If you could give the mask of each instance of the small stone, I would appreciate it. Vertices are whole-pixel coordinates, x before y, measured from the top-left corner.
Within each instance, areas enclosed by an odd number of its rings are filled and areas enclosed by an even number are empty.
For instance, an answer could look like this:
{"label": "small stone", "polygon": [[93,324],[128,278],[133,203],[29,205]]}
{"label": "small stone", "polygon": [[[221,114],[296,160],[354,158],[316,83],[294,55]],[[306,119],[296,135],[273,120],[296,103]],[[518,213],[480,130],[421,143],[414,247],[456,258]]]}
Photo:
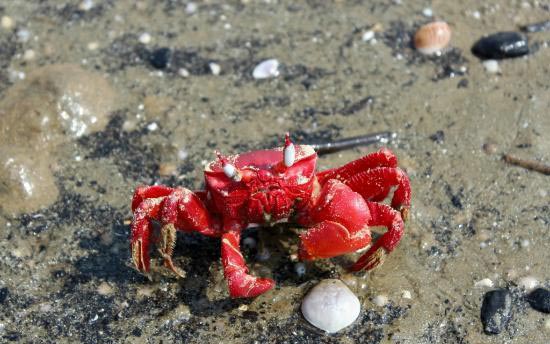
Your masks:
{"label": "small stone", "polygon": [[527,300],[533,309],[545,313],[550,313],[550,291],[546,289],[542,288],[538,288],[533,291],[527,296]]}
{"label": "small stone", "polygon": [[539,283],[538,279],[532,276],[525,276],[521,278],[520,278],[518,282],[518,286],[523,288],[527,291],[530,291],[536,288],[539,284]]}
{"label": "small stone", "polygon": [[97,290],[98,294],[105,296],[112,294],[114,290],[112,286],[108,283],[107,282],[103,282],[98,286]]}
{"label": "small stone", "polygon": [[279,68],[279,63],[277,59],[269,59],[259,63],[253,70],[253,79],[263,79],[275,77],[279,76],[278,66]]}
{"label": "small stone", "polygon": [[493,59],[489,60],[485,60],[483,63],[483,65],[485,69],[488,73],[495,74],[501,71],[500,70],[499,64],[497,60],[491,60]]}
{"label": "small stone", "polygon": [[4,288],[0,288],[0,304],[2,304],[6,301],[7,297],[8,299],[9,291],[7,287],[2,287]]}
{"label": "small stone", "polygon": [[11,17],[7,16],[2,16],[0,20],[0,25],[1,25],[3,29],[9,30],[13,28],[15,26],[15,22]]}
{"label": "small stone", "polygon": [[490,291],[485,294],[481,308],[481,321],[486,334],[499,334],[507,325],[511,318],[511,306],[512,302],[510,292],[505,289],[499,289],[497,290]]}
{"label": "small stone", "polygon": [[149,58],[149,62],[154,68],[159,69],[165,69],[169,64],[171,56],[171,51],[169,48],[163,47],[165,48],[160,48],[153,51],[150,56]]}
{"label": "small stone", "polygon": [[138,39],[141,43],[145,44],[149,44],[151,42],[152,38],[150,34],[146,32],[140,35]]}
{"label": "small stone", "polygon": [[197,11],[198,7],[198,5],[197,4],[193,2],[190,2],[186,5],[185,12],[190,15],[195,13]]}
{"label": "small stone", "polygon": [[430,8],[425,8],[422,10],[422,14],[427,17],[432,17],[433,15],[433,10]]}
{"label": "small stone", "polygon": [[498,150],[498,146],[495,144],[491,142],[487,142],[483,144],[482,148],[485,153],[489,155],[495,154]]}
{"label": "small stone", "polygon": [[30,31],[26,29],[21,29],[16,32],[16,35],[19,42],[25,43],[26,42],[30,39],[30,35],[31,35]]}
{"label": "small stone", "polygon": [[221,66],[219,64],[215,63],[211,62],[213,63],[209,63],[209,67],[211,71],[212,74],[217,76],[218,75],[220,74],[221,70]]}
{"label": "small stone", "polygon": [[305,297],[302,303],[301,310],[306,320],[316,327],[329,333],[335,333],[350,325],[356,320],[360,313],[360,303],[357,297],[353,293],[342,281],[335,279],[328,279],[322,281],[311,290]]}
{"label": "small stone", "polygon": [[544,20],[546,21],[539,22],[532,24],[526,25],[521,27],[522,31],[531,33],[535,32],[550,31],[550,20]]}
{"label": "small stone", "polygon": [[492,280],[488,278],[484,278],[484,279],[478,281],[474,283],[474,286],[477,287],[486,287],[491,288],[495,285],[494,284]]}
{"label": "small stone", "polygon": [[476,42],[472,48],[472,53],[478,57],[484,59],[500,59],[517,57],[525,55],[529,53],[527,38],[521,34],[516,32],[499,32],[482,38]]}
{"label": "small stone", "polygon": [[374,297],[373,302],[376,306],[381,307],[382,307],[388,303],[388,297],[384,295],[378,295]]}
{"label": "small stone", "polygon": [[155,122],[153,122],[148,125],[147,124],[147,129],[152,132],[152,131],[156,131],[158,128],[158,124]]}
{"label": "small stone", "polygon": [[160,163],[159,165],[158,172],[160,176],[165,177],[169,176],[176,175],[177,171],[177,167],[175,164],[171,163]]}
{"label": "small stone", "polygon": [[407,299],[412,299],[412,295],[410,291],[408,290],[403,290],[401,296],[402,298]]}

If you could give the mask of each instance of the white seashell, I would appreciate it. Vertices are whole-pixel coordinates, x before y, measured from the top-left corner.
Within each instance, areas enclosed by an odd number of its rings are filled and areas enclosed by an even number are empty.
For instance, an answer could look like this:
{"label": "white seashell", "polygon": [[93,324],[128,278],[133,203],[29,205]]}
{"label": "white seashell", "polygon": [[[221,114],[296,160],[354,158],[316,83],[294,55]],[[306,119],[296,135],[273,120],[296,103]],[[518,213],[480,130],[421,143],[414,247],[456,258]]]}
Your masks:
{"label": "white seashell", "polygon": [[279,68],[279,63],[277,59],[270,59],[263,61],[256,66],[253,71],[253,79],[263,79],[267,78],[276,77],[279,75],[278,66]]}
{"label": "white seashell", "polygon": [[357,297],[353,293],[342,281],[335,279],[328,279],[322,281],[311,290],[305,297],[302,303],[301,310],[306,320],[316,327],[329,333],[337,332],[353,323],[359,315],[360,311],[360,303]]}

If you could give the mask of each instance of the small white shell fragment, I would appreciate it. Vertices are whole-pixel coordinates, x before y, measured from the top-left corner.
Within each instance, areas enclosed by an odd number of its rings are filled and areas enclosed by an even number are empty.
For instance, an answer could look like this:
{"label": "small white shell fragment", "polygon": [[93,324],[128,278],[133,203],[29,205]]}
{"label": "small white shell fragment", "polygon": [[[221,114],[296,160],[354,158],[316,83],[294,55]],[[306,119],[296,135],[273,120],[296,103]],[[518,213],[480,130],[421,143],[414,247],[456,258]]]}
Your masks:
{"label": "small white shell fragment", "polygon": [[360,303],[357,297],[353,293],[342,281],[335,279],[327,279],[322,281],[311,290],[305,297],[301,306],[301,310],[306,320],[316,327],[329,333],[333,333],[337,332],[353,323],[359,315],[360,311]]}
{"label": "small white shell fragment", "polygon": [[294,269],[297,276],[300,277],[304,276],[306,272],[306,266],[303,262],[299,262],[294,265]]}
{"label": "small white shell fragment", "polygon": [[527,291],[530,291],[536,288],[540,283],[537,278],[536,278],[532,276],[524,276],[518,280],[518,286],[523,288]]}
{"label": "small white shell fragment", "polygon": [[474,283],[474,286],[477,287],[484,287],[491,288],[495,285],[494,284],[492,280],[488,278],[484,278],[484,279],[478,281]]}
{"label": "small white shell fragment", "polygon": [[256,66],[253,71],[253,79],[264,79],[273,77],[277,77],[279,75],[278,66],[279,68],[279,63],[277,59],[270,59],[263,61]]}
{"label": "small white shell fragment", "polygon": [[284,163],[286,167],[290,167],[294,164],[295,160],[295,149],[294,144],[289,144],[288,146],[284,148]]}
{"label": "small white shell fragment", "polygon": [[493,74],[500,72],[500,68],[497,60],[485,60],[484,62],[483,60],[483,65],[486,71]]}
{"label": "small white shell fragment", "polygon": [[378,295],[374,297],[373,302],[376,306],[382,307],[388,303],[388,297],[384,295]]}

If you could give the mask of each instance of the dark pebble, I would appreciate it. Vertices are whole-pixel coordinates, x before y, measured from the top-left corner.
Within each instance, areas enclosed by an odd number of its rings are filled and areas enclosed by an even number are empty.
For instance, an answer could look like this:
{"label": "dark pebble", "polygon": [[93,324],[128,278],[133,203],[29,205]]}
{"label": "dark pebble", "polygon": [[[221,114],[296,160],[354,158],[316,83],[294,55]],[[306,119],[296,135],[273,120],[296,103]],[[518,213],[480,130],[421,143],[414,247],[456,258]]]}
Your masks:
{"label": "dark pebble", "polygon": [[538,288],[533,291],[527,296],[527,300],[533,309],[546,313],[550,313],[550,291],[546,289],[542,288]]}
{"label": "dark pebble", "polygon": [[165,69],[168,65],[170,60],[171,54],[171,52],[169,48],[160,48],[155,50],[151,53],[151,54],[149,58],[149,62],[154,68],[159,69]]}
{"label": "dark pebble", "polygon": [[4,303],[6,300],[9,294],[8,288],[6,287],[2,287],[4,288],[0,288],[0,304]]}
{"label": "dark pebble", "polygon": [[440,144],[444,142],[445,138],[445,136],[444,131],[440,130],[437,131],[429,137],[432,141],[437,143]]}
{"label": "dark pebble", "polygon": [[505,289],[500,289],[487,292],[484,296],[481,311],[481,321],[483,325],[484,331],[487,334],[499,334],[504,329],[511,319],[511,309],[512,301],[510,292]]}
{"label": "dark pebble", "polygon": [[517,57],[525,55],[529,53],[527,38],[521,34],[516,32],[499,32],[482,38],[476,42],[472,48],[472,53],[478,57],[484,59],[500,59]]}

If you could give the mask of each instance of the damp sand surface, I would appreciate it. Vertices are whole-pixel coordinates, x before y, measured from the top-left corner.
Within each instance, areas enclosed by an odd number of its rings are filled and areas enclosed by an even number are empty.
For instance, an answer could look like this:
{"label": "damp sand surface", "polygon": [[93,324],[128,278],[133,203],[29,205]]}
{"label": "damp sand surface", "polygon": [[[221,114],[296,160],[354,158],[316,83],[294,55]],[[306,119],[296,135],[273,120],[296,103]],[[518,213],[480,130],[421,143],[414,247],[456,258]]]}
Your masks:
{"label": "damp sand surface", "polygon": [[[503,154],[550,164],[549,32],[528,33],[532,53],[525,57],[499,61],[497,73],[489,73],[469,49],[480,36],[546,20],[550,9],[544,2],[490,1],[434,2],[429,9],[423,1],[212,1],[191,3],[184,1],[51,1],[7,2],[0,6],[0,161],[0,342],[246,343],[546,343],[550,333],[549,317],[528,307],[523,287],[535,284],[550,287],[549,254],[550,201],[549,176],[503,162]],[[196,189],[203,187],[202,166],[214,157],[214,148],[228,154],[280,145],[287,130],[300,142],[332,140],[390,130],[398,135],[389,145],[412,180],[413,203],[404,238],[382,267],[373,272],[351,275],[344,270],[358,254],[305,264],[296,274],[297,229],[277,227],[245,231],[244,238],[253,238],[259,245],[244,247],[244,254],[253,274],[275,278],[277,288],[252,300],[229,300],[219,260],[220,242],[197,235],[178,235],[174,261],[187,272],[184,279],[175,279],[163,267],[154,252],[152,281],[132,269],[128,242],[131,196],[136,185],[159,183]],[[359,298],[362,310],[355,324],[329,336],[310,326],[300,313],[300,300],[321,278],[341,278]],[[494,288],[509,288],[512,296],[512,320],[499,335],[485,335],[479,318],[483,294]],[[442,56],[422,56],[410,47],[415,30],[433,19],[447,21],[453,31],[450,47]],[[370,145],[320,157],[319,169],[342,165],[378,148]],[[260,62],[273,58],[279,61],[277,76],[256,81],[251,74]]]}

